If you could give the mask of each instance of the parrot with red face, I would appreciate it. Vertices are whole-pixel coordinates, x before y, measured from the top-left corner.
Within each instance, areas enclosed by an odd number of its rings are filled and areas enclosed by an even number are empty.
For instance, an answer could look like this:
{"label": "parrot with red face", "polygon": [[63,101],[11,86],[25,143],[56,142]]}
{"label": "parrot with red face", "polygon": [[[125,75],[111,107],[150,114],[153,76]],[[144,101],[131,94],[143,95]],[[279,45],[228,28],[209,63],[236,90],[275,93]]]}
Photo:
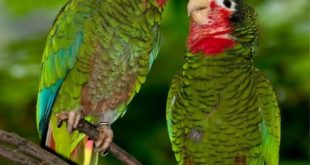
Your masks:
{"label": "parrot with red face", "polygon": [[181,165],[194,165],[198,164],[213,165],[277,165],[279,157],[280,135],[280,112],[274,91],[267,77],[253,65],[254,46],[257,44],[258,34],[255,11],[242,0],[189,0],[188,7],[188,12],[190,16],[190,29],[187,42],[186,62],[176,74],[172,81],[168,96],[166,111],[168,131],[177,162]]}
{"label": "parrot with red face", "polygon": [[[65,158],[77,164],[98,164],[98,152],[103,153],[108,151],[113,138],[113,132],[110,125],[126,112],[126,108],[143,83],[158,53],[160,40],[159,27],[163,10],[166,0],[69,0],[59,13],[49,33],[42,60],[41,75],[37,103],[37,128],[43,145]],[[98,138],[94,140],[90,139],[86,135],[74,130],[82,118],[97,126],[99,134]],[[66,119],[67,124],[58,125]]]}

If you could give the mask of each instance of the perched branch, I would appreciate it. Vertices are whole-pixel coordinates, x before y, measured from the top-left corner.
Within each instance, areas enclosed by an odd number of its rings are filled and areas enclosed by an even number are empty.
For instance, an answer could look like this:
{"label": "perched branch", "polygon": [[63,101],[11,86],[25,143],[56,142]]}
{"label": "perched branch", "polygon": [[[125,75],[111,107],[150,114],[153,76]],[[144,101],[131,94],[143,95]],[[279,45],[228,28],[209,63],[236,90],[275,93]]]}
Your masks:
{"label": "perched branch", "polygon": [[[68,165],[68,163],[51,153],[45,150],[39,146],[13,133],[10,133],[0,130],[0,156],[1,156],[17,164],[26,165],[36,165],[40,164],[49,165]],[[112,143],[109,152],[125,164],[130,165],[141,165],[141,163],[128,153],[124,150],[114,143]],[[95,126],[84,120],[81,120],[78,126],[77,130],[86,134],[92,139],[96,139],[99,133]]]}
{"label": "perched branch", "polygon": [[13,133],[10,133],[0,130],[0,156],[1,156],[17,164],[28,165],[36,165],[40,164],[49,165],[53,165],[57,164],[62,165],[68,165],[68,163],[54,155],[43,149],[39,146],[25,139],[24,139]]}
{"label": "perched branch", "polygon": [[[142,163],[141,163],[128,153],[124,150],[114,143],[112,143],[110,147],[109,152],[125,164],[130,165],[142,165]],[[85,120],[81,120],[77,128],[79,131],[84,133],[90,137],[92,139],[97,139],[99,133],[96,128],[95,126]]]}

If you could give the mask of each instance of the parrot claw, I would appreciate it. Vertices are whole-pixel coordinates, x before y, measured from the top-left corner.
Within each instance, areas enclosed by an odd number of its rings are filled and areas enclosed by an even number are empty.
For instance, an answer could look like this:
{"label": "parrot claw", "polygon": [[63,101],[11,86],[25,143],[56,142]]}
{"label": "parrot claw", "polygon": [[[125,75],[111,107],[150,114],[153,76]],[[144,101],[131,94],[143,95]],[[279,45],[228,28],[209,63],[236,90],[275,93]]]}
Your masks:
{"label": "parrot claw", "polygon": [[62,126],[63,121],[67,121],[67,129],[70,134],[72,133],[74,129],[76,129],[81,119],[83,119],[83,115],[82,115],[81,111],[69,111],[67,112],[61,112],[56,114],[57,120],[57,126],[60,127]]}
{"label": "parrot claw", "polygon": [[104,157],[108,155],[109,153],[109,149],[103,152],[101,152],[101,156]]}
{"label": "parrot claw", "polygon": [[60,112],[62,113],[58,113],[55,115],[57,119],[57,126],[59,129],[62,125],[64,120],[67,120],[68,116],[67,112]]}
{"label": "parrot claw", "polygon": [[112,142],[113,138],[113,132],[110,126],[107,122],[103,122],[97,125],[97,129],[99,132],[98,138],[96,139],[95,143],[95,147],[97,152],[101,153],[102,156],[106,156],[108,154],[110,146]]}
{"label": "parrot claw", "polygon": [[57,128],[60,128],[61,127],[63,123],[62,120],[57,120]]}

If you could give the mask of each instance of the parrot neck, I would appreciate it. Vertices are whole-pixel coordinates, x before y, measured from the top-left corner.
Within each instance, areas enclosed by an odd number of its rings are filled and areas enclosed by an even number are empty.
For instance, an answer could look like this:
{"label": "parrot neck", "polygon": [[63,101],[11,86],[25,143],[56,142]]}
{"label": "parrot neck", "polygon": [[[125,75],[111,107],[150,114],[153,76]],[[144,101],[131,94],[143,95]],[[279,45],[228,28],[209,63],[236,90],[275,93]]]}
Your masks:
{"label": "parrot neck", "polygon": [[[190,52],[186,54],[186,65],[184,66],[187,66],[191,68],[197,68],[197,66],[200,66],[208,70],[209,69],[211,68],[213,72],[217,72],[217,71],[221,72],[224,70],[237,70],[241,68],[250,68],[253,66],[252,55],[254,54],[254,50],[250,47],[245,47],[237,43],[234,47],[222,53],[220,53],[215,56],[207,56],[202,52],[196,53],[194,54]],[[203,77],[206,76],[202,74],[199,76]]]}

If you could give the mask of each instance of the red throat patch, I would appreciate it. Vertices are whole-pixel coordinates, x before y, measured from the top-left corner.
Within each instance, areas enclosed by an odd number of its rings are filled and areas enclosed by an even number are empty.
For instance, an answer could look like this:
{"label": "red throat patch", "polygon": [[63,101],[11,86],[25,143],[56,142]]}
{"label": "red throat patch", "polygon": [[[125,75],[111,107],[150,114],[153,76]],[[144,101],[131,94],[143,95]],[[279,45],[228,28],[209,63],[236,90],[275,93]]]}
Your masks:
{"label": "red throat patch", "polygon": [[235,42],[231,36],[232,29],[232,25],[229,19],[232,13],[232,12],[227,10],[221,6],[218,6],[213,0],[210,5],[211,10],[208,16],[205,16],[210,20],[208,24],[200,25],[197,24],[191,19],[189,36],[187,40],[187,45],[191,53],[195,53],[202,52],[207,56],[214,56],[219,54],[225,51],[225,50],[234,46]]}

